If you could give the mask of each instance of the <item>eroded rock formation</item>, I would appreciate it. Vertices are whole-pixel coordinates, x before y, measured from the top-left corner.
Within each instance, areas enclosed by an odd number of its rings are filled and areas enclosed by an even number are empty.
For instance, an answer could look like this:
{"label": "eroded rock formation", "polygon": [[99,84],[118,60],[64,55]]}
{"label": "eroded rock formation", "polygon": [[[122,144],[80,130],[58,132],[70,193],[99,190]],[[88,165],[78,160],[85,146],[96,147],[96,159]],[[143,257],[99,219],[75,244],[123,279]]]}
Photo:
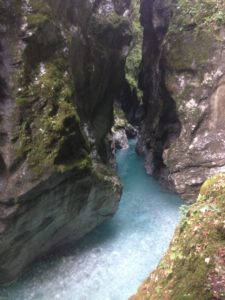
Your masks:
{"label": "eroded rock formation", "polygon": [[176,109],[176,104],[169,93],[165,84],[165,68],[163,62],[163,49],[162,44],[169,24],[171,8],[167,2],[163,1],[155,1],[150,3],[149,1],[141,1],[141,23],[144,28],[143,57],[142,62],[142,68],[140,76],[140,88],[144,91],[144,95],[143,99],[145,112],[145,119],[141,128],[138,146],[139,153],[145,155],[145,164],[147,172],[161,180],[161,182],[172,187],[173,183],[169,178],[169,171],[163,160],[163,154],[164,148],[168,148],[172,140],[176,139],[179,135],[180,131],[180,123]]}
{"label": "eroded rock formation", "polygon": [[[150,2],[146,0],[141,0],[142,14],[142,23],[144,27],[144,41],[142,71],[140,79],[140,83],[144,93],[144,100],[146,116],[140,135],[138,149],[145,157],[147,170],[153,175],[160,179],[162,183],[177,191],[184,199],[197,202],[188,207],[178,227],[168,250],[156,269],[142,285],[132,300],[148,299],[153,300],[178,300],[185,299],[196,300],[225,299],[225,229],[224,225],[225,205],[225,150],[224,146],[225,134],[224,110],[225,96],[224,92],[225,60],[225,6],[224,1],[188,1],[184,0],[168,1],[158,0]],[[207,180],[200,189],[202,182],[211,175],[222,172]]]}
{"label": "eroded rock formation", "polygon": [[225,100],[224,89],[225,57],[224,42],[225,38],[224,5],[221,1],[198,1],[166,1],[160,0],[151,2],[142,0],[141,5],[142,16],[141,21],[144,27],[144,39],[142,69],[140,84],[144,92],[144,99],[146,118],[142,127],[139,144],[139,152],[145,155],[147,171],[158,178],[167,186],[175,190],[185,199],[191,201],[195,199],[203,180],[216,173],[225,171],[225,150],[224,146],[225,128],[223,114]]}
{"label": "eroded rock formation", "polygon": [[129,147],[128,140],[128,139],[132,139],[136,137],[138,132],[137,128],[136,128],[129,123],[126,118],[124,112],[118,104],[114,104],[114,125],[112,129],[112,137],[114,149],[115,152],[118,149],[125,149]]}
{"label": "eroded rock formation", "polygon": [[121,79],[124,75],[124,65],[132,37],[128,18],[123,16],[124,12],[129,9],[129,1],[81,1],[8,0],[0,2],[0,120],[1,124],[0,137],[0,283],[10,282],[30,263],[39,256],[62,245],[78,239],[97,225],[116,212],[121,192],[121,184],[109,166],[109,145],[106,137],[113,123],[113,104],[115,93],[120,87]]}

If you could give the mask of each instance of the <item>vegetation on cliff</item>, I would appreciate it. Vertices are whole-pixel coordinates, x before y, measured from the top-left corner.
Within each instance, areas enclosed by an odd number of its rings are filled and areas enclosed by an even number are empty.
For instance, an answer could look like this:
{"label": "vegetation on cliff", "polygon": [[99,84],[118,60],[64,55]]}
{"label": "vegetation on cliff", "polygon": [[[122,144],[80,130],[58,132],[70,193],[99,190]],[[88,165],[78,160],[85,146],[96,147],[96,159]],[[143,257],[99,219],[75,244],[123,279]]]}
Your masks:
{"label": "vegetation on cliff", "polygon": [[207,62],[208,58],[212,55],[213,48],[213,44],[222,40],[219,33],[221,29],[225,24],[225,6],[224,1],[211,0],[211,1],[202,0],[198,1],[177,0],[173,2],[172,9],[173,15],[166,38],[167,47],[166,56],[167,63],[170,70],[182,71],[194,69],[197,71],[201,71],[201,70]]}
{"label": "vegetation on cliff", "polygon": [[190,30],[194,28],[197,31],[201,30],[205,30],[211,31],[214,29],[219,29],[223,25],[225,25],[225,4],[223,0],[209,0],[211,1],[205,0],[173,0],[174,10],[174,20],[173,25],[170,29],[170,31],[174,31],[176,33],[183,30]]}
{"label": "vegetation on cliff", "polygon": [[[177,117],[181,125],[179,135],[164,145],[162,153],[163,162],[169,172],[169,177],[173,182],[175,190],[186,200],[191,202],[195,201],[202,183],[210,176],[223,170],[225,161],[224,146],[222,140],[224,138],[218,138],[218,131],[225,135],[224,126],[219,125],[222,121],[217,121],[215,116],[219,116],[224,104],[223,86],[222,79],[225,73],[224,28],[225,30],[225,6],[224,1],[204,0],[195,1],[177,0],[173,0],[168,12],[172,12],[167,32],[165,35],[161,48],[163,60],[162,62],[164,70],[165,85],[169,95],[174,100]],[[154,103],[153,108],[158,106]],[[166,129],[169,126],[163,125]],[[153,115],[153,124],[155,119]]]}
{"label": "vegetation on cliff", "polygon": [[29,166],[39,177],[43,172],[50,171],[53,167],[59,171],[63,171],[74,168],[82,169],[90,166],[91,162],[88,156],[88,146],[82,134],[79,125],[80,121],[73,103],[74,91],[74,87],[69,65],[68,48],[67,42],[60,29],[56,24],[54,18],[48,5],[44,2],[40,0],[33,0],[29,2],[29,13],[25,15],[26,26],[26,30],[32,32],[25,38],[26,46],[23,55],[23,64],[18,76],[18,86],[16,98],[16,102],[20,110],[19,133],[18,138],[15,145],[17,154],[26,159]]}
{"label": "vegetation on cliff", "polygon": [[138,291],[137,295],[130,299],[135,300],[193,300],[197,300],[225,299],[225,197],[225,175],[221,174],[208,179],[202,186],[197,202],[189,208],[177,229],[168,251],[157,268],[150,276]]}
{"label": "vegetation on cliff", "polygon": [[[77,109],[83,121],[90,123],[89,130],[94,132],[95,139],[94,144],[104,157],[105,137],[112,125],[112,119],[114,95],[122,80],[125,59],[131,39],[131,35],[129,19],[121,14],[125,7],[116,2],[115,6],[119,11],[113,9],[113,4],[108,11],[103,0],[93,5],[88,0],[85,6],[79,0],[74,6],[67,0],[62,10],[60,22],[56,19],[59,12],[60,2],[54,3],[50,1],[36,0],[29,0],[24,7],[23,26],[25,47],[22,57],[22,66],[18,78],[18,91],[16,97],[16,101],[20,109],[20,125],[18,139],[16,143],[17,153],[24,158],[36,173],[42,173],[53,168],[62,171],[74,168],[90,167],[90,160],[88,156],[90,148],[81,128],[80,120]],[[79,16],[75,21],[70,14],[69,7],[76,13],[82,10],[84,15],[88,20],[85,25]],[[68,22],[74,22],[80,30],[74,31]],[[68,21],[63,20],[64,13]],[[38,143],[41,137],[44,143]]]}
{"label": "vegetation on cliff", "polygon": [[[108,142],[104,140],[112,125],[113,102],[120,78],[116,75],[122,73],[131,37],[131,33],[128,19],[116,13],[113,2],[81,0],[74,1],[68,0],[8,0],[0,2],[0,32],[1,36],[0,47],[0,85],[4,87],[4,93],[0,90],[1,102],[0,122],[1,128],[0,163],[3,167],[0,175],[0,238],[5,241],[0,248],[0,284],[12,281],[28,265],[38,257],[58,247],[80,238],[97,225],[114,214],[118,206],[121,190],[119,180],[108,164],[108,157],[103,161],[96,149],[98,133],[100,147]],[[88,105],[93,114],[85,114],[85,109]],[[92,133],[96,129],[96,136]]]}
{"label": "vegetation on cliff", "polygon": [[130,52],[126,60],[125,73],[126,71],[126,79],[128,82],[132,90],[136,90],[139,101],[142,96],[142,91],[139,89],[138,84],[138,79],[140,71],[140,65],[142,57],[142,52],[143,32],[143,28],[142,28],[139,20],[140,18],[140,5],[138,1],[132,0],[131,5],[130,18],[132,23],[133,39],[133,44],[131,48]]}

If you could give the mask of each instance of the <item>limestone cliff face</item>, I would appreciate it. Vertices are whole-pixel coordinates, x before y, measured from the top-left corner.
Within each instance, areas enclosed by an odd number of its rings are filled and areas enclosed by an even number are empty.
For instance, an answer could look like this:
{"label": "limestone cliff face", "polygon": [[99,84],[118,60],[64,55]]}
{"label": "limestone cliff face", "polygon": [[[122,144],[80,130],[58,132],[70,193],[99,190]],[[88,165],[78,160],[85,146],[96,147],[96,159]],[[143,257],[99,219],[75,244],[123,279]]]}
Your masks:
{"label": "limestone cliff face", "polygon": [[30,263],[39,256],[61,245],[78,239],[116,211],[120,197],[121,187],[117,177],[107,164],[109,158],[106,136],[112,125],[113,103],[115,93],[120,87],[120,78],[123,74],[124,63],[131,40],[129,21],[123,14],[129,7],[129,1],[81,1],[8,0],[0,2],[0,118],[1,125],[0,134],[0,283],[10,282]]}
{"label": "limestone cliff face", "polygon": [[[172,140],[177,138],[180,132],[180,122],[177,115],[175,102],[170,95],[165,84],[165,70],[163,62],[162,45],[164,37],[169,25],[170,17],[170,4],[162,0],[156,1],[141,1],[141,23],[144,28],[143,57],[142,62],[142,67],[140,77],[140,88],[144,91],[144,95],[143,99],[145,112],[145,118],[140,131],[140,135],[138,145],[138,151],[145,156],[145,164],[147,172],[161,180],[164,184],[168,185],[168,178],[169,172],[163,160],[163,152],[165,147],[168,147]],[[171,186],[174,184],[170,181]]]}
{"label": "limestone cliff face", "polygon": [[201,189],[197,202],[189,208],[177,229],[174,237],[167,252],[156,269],[139,289],[137,294],[130,299],[134,300],[167,300],[193,300],[197,299],[202,300],[220,299],[221,300],[225,299],[225,227],[224,223],[225,205],[225,175],[220,174],[211,178],[204,183]]}
{"label": "limestone cliff face", "polygon": [[193,201],[196,196],[203,181],[211,175],[225,171],[225,150],[224,146],[225,128],[223,116],[225,96],[224,92],[225,56],[224,44],[225,38],[225,28],[224,5],[223,1],[190,1],[179,0],[175,1],[155,1],[151,4],[142,0],[142,22],[145,31],[141,83],[144,94],[144,100],[146,111],[146,119],[142,128],[139,149],[146,156],[146,166],[149,173],[154,175],[167,185],[176,190],[186,200]]}

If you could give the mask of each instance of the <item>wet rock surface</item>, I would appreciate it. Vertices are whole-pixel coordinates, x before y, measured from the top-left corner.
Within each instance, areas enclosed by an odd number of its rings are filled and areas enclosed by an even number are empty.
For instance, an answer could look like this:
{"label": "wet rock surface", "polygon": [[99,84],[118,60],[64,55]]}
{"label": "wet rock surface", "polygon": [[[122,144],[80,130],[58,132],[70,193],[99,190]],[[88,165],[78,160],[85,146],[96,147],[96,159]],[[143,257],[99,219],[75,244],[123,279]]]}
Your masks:
{"label": "wet rock surface", "polygon": [[[193,4],[193,12],[188,10],[188,3],[179,1],[174,3],[170,1],[156,1],[152,4],[143,0],[141,4],[142,15],[141,20],[144,27],[144,37],[142,71],[140,79],[140,83],[144,93],[144,101],[146,116],[140,134],[138,149],[145,157],[147,172],[156,177],[166,186],[177,191],[185,200],[194,201],[201,185],[205,179],[216,173],[225,171],[225,155],[224,140],[225,128],[222,113],[224,106],[224,75],[225,71],[224,32],[224,24],[217,21],[217,14],[223,11],[223,3],[218,3],[214,7],[214,1],[206,3]],[[209,9],[212,9],[212,15],[209,17]]]}
{"label": "wet rock surface", "polygon": [[131,125],[127,120],[125,114],[121,108],[119,104],[115,104],[114,107],[114,125],[112,129],[112,144],[115,152],[118,149],[125,149],[129,147],[128,143],[128,139],[133,139],[137,137],[138,131],[138,129]]}
{"label": "wet rock surface", "polygon": [[13,280],[28,265],[39,256],[81,237],[100,223],[114,214],[118,206],[121,193],[121,184],[109,165],[110,145],[107,135],[113,123],[113,104],[115,93],[120,87],[120,78],[124,76],[123,71],[125,60],[132,37],[128,18],[122,15],[129,7],[129,1],[121,3],[117,1],[44,1],[40,0],[20,1],[0,1],[0,89],[0,120],[1,124],[0,139],[0,284]]}

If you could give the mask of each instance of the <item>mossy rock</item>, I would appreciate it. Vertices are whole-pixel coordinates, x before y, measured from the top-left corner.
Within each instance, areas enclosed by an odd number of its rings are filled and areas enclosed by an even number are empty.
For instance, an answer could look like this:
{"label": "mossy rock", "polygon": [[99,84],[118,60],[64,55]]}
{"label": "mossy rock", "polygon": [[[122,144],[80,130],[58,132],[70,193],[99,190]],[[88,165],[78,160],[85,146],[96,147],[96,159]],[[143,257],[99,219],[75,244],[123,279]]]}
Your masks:
{"label": "mossy rock", "polygon": [[27,21],[28,29],[32,29],[35,28],[43,23],[47,21],[53,21],[50,8],[46,2],[42,0],[30,0],[29,2],[30,8],[30,12],[27,16]]}
{"label": "mossy rock", "polygon": [[68,41],[62,37],[60,29],[56,26],[53,18],[49,14],[49,9],[46,3],[42,5],[43,1],[39,1],[31,0],[32,10],[29,17],[34,17],[40,14],[40,20],[33,22],[32,26],[37,29],[26,40],[27,45],[24,52],[23,70],[20,74],[19,82],[19,86],[16,98],[16,102],[19,107],[21,116],[18,138],[15,145],[17,154],[25,159],[29,169],[38,176],[53,171],[57,171],[64,172],[73,169],[91,169],[91,160],[88,155],[90,149],[88,143],[81,130],[79,117],[73,103],[74,93],[74,87],[72,77],[70,73],[69,59],[68,49]]}
{"label": "mossy rock", "polygon": [[201,71],[201,69],[205,67],[213,52],[213,45],[215,41],[212,34],[207,32],[201,32],[195,37],[192,32],[188,31],[182,31],[184,32],[179,32],[169,37],[167,41],[170,48],[165,53],[167,61],[167,67],[171,70],[179,72],[186,71],[194,72]]}
{"label": "mossy rock", "polygon": [[173,17],[171,20],[168,32],[166,37],[165,44],[167,46],[166,55],[168,67],[171,70],[180,72],[187,71],[201,72],[207,62],[209,64],[217,43],[219,40],[219,32],[225,25],[225,6],[224,1],[211,0],[209,1],[201,0],[197,1],[193,0],[175,0],[172,5],[173,9]]}
{"label": "mossy rock", "polygon": [[225,299],[225,218],[225,174],[221,174],[208,179],[203,185],[197,202],[192,205],[178,227],[169,249],[157,268],[150,276],[138,291],[137,295],[131,298],[134,300],[144,299],[155,300],[161,300],[165,299],[172,300],[197,300]]}
{"label": "mossy rock", "polygon": [[125,71],[126,75],[126,79],[130,86],[132,90],[136,90],[139,101],[141,101],[141,100],[143,96],[143,92],[139,89],[138,85],[138,81],[140,70],[140,66],[142,58],[142,51],[143,33],[143,29],[141,25],[139,20],[140,18],[140,5],[138,1],[132,0],[131,3],[131,20],[133,35],[133,40],[131,49],[126,59]]}
{"label": "mossy rock", "polygon": [[120,16],[115,13],[113,13],[106,15],[97,15],[90,20],[92,21],[91,25],[89,29],[93,40],[93,43],[105,48],[104,51],[107,51],[109,47],[109,49],[120,49],[122,45],[127,45],[131,41],[132,37],[130,30],[130,23],[127,17]]}
{"label": "mossy rock", "polygon": [[172,1],[173,5],[173,21],[170,27],[170,33],[175,33],[180,32],[184,30],[193,30],[196,32],[204,30],[210,32],[216,30],[225,24],[225,6],[224,1],[220,0],[175,0]]}

